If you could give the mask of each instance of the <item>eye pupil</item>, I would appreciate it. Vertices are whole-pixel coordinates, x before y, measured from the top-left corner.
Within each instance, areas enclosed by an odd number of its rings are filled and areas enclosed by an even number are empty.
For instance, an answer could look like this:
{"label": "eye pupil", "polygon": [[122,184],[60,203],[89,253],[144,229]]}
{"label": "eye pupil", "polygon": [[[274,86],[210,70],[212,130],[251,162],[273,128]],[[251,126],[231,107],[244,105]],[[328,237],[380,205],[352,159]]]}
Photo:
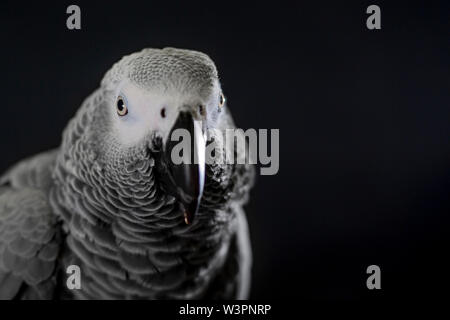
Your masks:
{"label": "eye pupil", "polygon": [[167,109],[163,108],[161,110],[161,117],[164,118],[166,117],[166,110]]}
{"label": "eye pupil", "polygon": [[123,104],[124,104],[122,99],[119,99],[117,104],[119,112],[120,111],[124,110],[123,109]]}

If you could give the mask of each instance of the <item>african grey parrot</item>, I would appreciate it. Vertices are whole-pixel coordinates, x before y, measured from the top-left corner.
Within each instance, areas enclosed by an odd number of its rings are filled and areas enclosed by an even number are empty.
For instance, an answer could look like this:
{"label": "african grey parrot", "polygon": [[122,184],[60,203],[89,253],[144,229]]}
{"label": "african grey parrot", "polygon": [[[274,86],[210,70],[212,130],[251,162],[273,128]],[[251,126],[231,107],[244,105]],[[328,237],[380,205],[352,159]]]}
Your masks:
{"label": "african grey parrot", "polygon": [[[242,207],[246,202],[253,183],[254,171],[250,164],[231,164],[218,161],[207,163],[201,154],[212,142],[219,152],[227,152],[227,146],[219,136],[227,129],[235,128],[222,93],[215,65],[207,55],[199,52],[170,48],[144,50],[124,57],[106,73],[99,88],[87,98],[66,128],[60,148],[21,161],[0,178],[0,299],[234,299],[248,298],[250,282],[251,252],[247,223]],[[200,160],[191,164],[174,164],[169,155],[175,143],[169,138],[174,129],[186,129],[201,146],[193,149]],[[80,266],[81,289],[69,290],[66,284],[67,268],[72,265]],[[245,152],[242,146],[235,146],[234,154]],[[207,129],[215,129],[216,134],[206,135]]]}

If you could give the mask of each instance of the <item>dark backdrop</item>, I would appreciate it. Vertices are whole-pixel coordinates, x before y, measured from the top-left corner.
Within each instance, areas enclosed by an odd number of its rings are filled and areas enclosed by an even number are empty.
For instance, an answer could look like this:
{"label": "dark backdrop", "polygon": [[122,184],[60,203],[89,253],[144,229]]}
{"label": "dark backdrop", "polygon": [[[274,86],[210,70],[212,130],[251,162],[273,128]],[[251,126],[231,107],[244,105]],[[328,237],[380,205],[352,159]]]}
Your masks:
{"label": "dark backdrop", "polygon": [[[217,64],[229,104],[238,126],[242,128],[279,128],[281,139],[280,172],[274,176],[260,176],[247,209],[254,251],[253,298],[348,299],[397,299],[441,295],[448,277],[446,237],[450,205],[449,10],[449,1],[399,2],[392,4],[376,1],[382,11],[382,30],[370,31],[365,27],[366,9],[373,2],[301,1],[296,5],[231,4],[226,1],[212,1],[202,6],[185,1],[180,4],[163,5],[163,1],[73,2],[80,5],[82,13],[82,31],[66,30],[66,9],[72,2],[63,1],[53,4],[16,2],[0,4],[0,25],[1,47],[0,60],[2,100],[0,118],[1,155],[0,171],[26,156],[58,146],[63,129],[84,98],[95,89],[106,70],[123,55],[148,47],[172,46],[199,50],[208,53]],[[366,267],[371,264],[380,265],[382,273],[382,290],[377,292],[366,290]]]}

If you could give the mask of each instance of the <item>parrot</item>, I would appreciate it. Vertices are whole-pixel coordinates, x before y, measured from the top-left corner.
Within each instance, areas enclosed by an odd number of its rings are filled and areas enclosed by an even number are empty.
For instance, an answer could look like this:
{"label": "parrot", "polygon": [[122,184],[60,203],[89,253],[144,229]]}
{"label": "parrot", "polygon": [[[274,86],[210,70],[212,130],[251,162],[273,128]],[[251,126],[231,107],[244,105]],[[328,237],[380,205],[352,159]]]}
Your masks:
{"label": "parrot", "polygon": [[[255,181],[254,164],[222,161],[226,152],[238,155],[246,152],[247,144],[224,143],[225,132],[236,128],[223,92],[215,64],[207,54],[198,51],[169,48],[149,48],[124,56],[106,72],[97,89],[87,97],[63,131],[60,146],[20,161],[0,176],[0,299],[48,300],[53,299],[111,300],[146,299],[153,300],[248,299],[251,281],[252,253],[248,223],[244,209]],[[172,154],[177,146],[172,137],[180,128],[191,135],[194,145],[190,156],[196,156],[196,163],[174,163]],[[79,286],[70,286],[74,265],[79,271]],[[215,156],[212,161],[205,161],[205,151],[213,145]]]}

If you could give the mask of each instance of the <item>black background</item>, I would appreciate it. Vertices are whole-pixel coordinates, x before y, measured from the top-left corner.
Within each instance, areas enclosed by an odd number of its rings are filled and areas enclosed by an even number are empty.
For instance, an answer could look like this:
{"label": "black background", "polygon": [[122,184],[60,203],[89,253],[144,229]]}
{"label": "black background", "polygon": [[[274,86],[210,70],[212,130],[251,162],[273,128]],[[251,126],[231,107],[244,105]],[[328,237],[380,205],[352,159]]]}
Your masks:
{"label": "black background", "polygon": [[[52,4],[40,1],[33,4],[17,1],[0,4],[0,60],[2,100],[0,116],[1,155],[0,172],[24,157],[58,146],[63,129],[84,98],[97,87],[104,73],[123,55],[149,47],[173,46],[198,50],[209,54],[219,69],[223,87],[237,125],[242,128],[280,128],[280,172],[274,176],[260,176],[247,209],[254,252],[254,265],[252,298],[297,298],[301,300],[397,299],[442,296],[448,280],[447,257],[449,253],[446,238],[450,209],[450,192],[449,1],[397,2],[308,1],[295,4],[231,3],[224,1],[210,1],[202,5],[185,1],[166,5],[161,1],[131,1],[109,2],[60,1]],[[79,4],[82,14],[82,31],[69,31],[66,27],[66,7],[71,4]],[[366,287],[366,267],[372,264],[380,265],[382,273],[382,291],[369,291]],[[369,31],[366,27],[366,7],[371,4],[379,4],[382,14],[382,30]]]}

